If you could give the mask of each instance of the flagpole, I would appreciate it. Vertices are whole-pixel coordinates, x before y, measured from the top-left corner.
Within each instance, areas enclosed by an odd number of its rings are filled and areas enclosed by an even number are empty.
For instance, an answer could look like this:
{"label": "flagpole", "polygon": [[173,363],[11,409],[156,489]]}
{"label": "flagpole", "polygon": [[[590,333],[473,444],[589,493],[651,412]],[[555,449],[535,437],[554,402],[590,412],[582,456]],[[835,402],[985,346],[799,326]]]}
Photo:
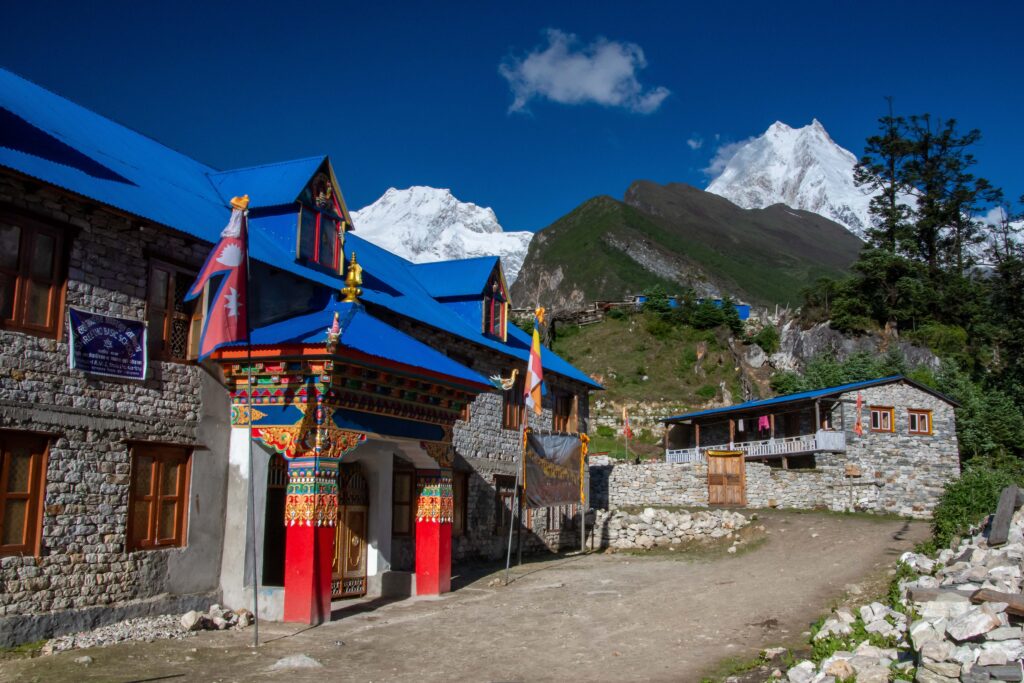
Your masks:
{"label": "flagpole", "polygon": [[524,403],[520,432],[521,449],[519,453],[519,461],[516,467],[516,476],[513,501],[512,502],[506,558],[505,578],[504,585],[509,585],[509,577],[513,526],[516,521],[519,502],[519,495],[520,477],[526,445],[526,433],[528,426],[528,411]]}
{"label": "flagpole", "polygon": [[244,211],[245,232],[246,286],[244,309],[247,356],[247,432],[249,484],[249,504],[252,533],[251,576],[253,592],[254,638],[253,647],[259,647],[258,567],[257,536],[255,498],[252,413],[253,379],[250,308],[252,301],[250,290],[250,270],[248,226],[247,222],[248,210]]}

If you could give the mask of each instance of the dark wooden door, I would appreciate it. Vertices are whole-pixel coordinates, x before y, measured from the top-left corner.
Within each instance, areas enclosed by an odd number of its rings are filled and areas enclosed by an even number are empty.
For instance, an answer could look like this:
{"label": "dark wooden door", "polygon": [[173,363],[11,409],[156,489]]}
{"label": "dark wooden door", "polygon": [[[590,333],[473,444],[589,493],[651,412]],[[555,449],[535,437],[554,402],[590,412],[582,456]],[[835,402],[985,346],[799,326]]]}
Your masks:
{"label": "dark wooden door", "polygon": [[339,465],[339,500],[338,517],[335,529],[334,557],[332,563],[332,598],[347,598],[365,595],[367,588],[367,524],[369,499],[367,482],[358,463]]}
{"label": "dark wooden door", "polygon": [[736,451],[708,451],[708,471],[709,505],[742,506],[746,504],[745,493],[745,466],[743,453]]}

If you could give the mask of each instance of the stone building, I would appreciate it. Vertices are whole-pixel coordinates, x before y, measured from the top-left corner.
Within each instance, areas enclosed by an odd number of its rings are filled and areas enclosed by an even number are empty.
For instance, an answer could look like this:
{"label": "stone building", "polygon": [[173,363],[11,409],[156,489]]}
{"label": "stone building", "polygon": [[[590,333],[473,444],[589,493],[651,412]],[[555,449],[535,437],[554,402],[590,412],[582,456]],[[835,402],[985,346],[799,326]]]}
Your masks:
{"label": "stone building", "polygon": [[[0,535],[0,646],[139,615],[196,608],[218,601],[237,607],[252,603],[254,568],[262,617],[316,623],[329,617],[331,599],[393,591],[425,594],[449,591],[451,562],[499,558],[508,529],[524,410],[521,378],[510,392],[497,391],[490,377],[524,376],[530,337],[507,322],[509,301],[500,262],[495,258],[416,266],[357,237],[329,159],[322,157],[219,172],[0,69]],[[249,316],[252,346],[223,346],[203,362],[196,362],[202,320],[212,294],[188,302],[185,296],[231,214],[230,198],[248,193]],[[145,364],[138,380],[69,364],[70,314],[78,312],[134,330],[146,322]],[[586,431],[588,393],[599,386],[554,354],[544,353],[547,393],[542,417],[530,416],[532,428],[567,432]],[[578,543],[573,509],[532,510],[521,539],[527,551]],[[116,356],[124,338],[111,336],[100,349],[97,357]]]}
{"label": "stone building", "polygon": [[960,475],[954,400],[904,377],[895,376],[665,418],[666,462],[641,466],[591,466],[591,499],[609,508],[633,505],[705,505],[718,504],[808,509],[857,510],[929,518],[946,484]]}

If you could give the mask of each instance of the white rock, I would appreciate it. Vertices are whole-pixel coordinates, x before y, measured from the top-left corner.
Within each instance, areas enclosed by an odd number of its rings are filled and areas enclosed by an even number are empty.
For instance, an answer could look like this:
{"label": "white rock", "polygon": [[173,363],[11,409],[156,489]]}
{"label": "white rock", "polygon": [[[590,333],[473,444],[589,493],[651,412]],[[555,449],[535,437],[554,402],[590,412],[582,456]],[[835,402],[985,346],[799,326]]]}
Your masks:
{"label": "white rock", "polygon": [[271,666],[271,670],[301,669],[306,668],[322,668],[322,665],[316,660],[304,654],[297,654],[284,657],[278,660]]}
{"label": "white rock", "polygon": [[787,678],[790,683],[809,683],[815,675],[815,665],[810,661],[805,660],[798,663],[787,672]]}
{"label": "white rock", "polygon": [[1020,627],[1000,627],[985,634],[986,641],[1001,641],[1015,639],[1020,639],[1024,638],[1024,630]]}
{"label": "white rock", "polygon": [[203,623],[205,620],[205,615],[197,611],[193,610],[183,614],[180,620],[181,626],[187,631],[197,631],[203,629]]}
{"label": "white rock", "polygon": [[959,663],[947,662],[936,662],[926,661],[923,665],[924,668],[935,673],[948,678],[955,679],[959,678],[962,668]]}
{"label": "white rock", "polygon": [[945,661],[950,658],[955,648],[953,644],[945,640],[927,641],[919,650],[920,655],[923,659],[940,662]]}
{"label": "white rock", "polygon": [[74,659],[74,663],[88,666],[94,662],[93,658],[87,655],[83,655]]}
{"label": "white rock", "polygon": [[967,640],[984,634],[1000,626],[1000,620],[993,614],[982,608],[975,608],[956,618],[947,625],[946,632],[949,636],[958,641]]}

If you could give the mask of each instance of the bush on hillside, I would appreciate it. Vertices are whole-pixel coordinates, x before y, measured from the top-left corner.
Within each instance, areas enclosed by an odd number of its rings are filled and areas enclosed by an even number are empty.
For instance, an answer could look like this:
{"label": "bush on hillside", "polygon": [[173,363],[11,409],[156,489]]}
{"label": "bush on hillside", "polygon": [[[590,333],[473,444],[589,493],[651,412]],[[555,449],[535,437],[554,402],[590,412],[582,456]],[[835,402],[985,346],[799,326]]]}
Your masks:
{"label": "bush on hillside", "polygon": [[1024,485],[1024,465],[1019,459],[1012,457],[990,458],[974,458],[967,466],[959,479],[947,484],[945,491],[933,513],[933,523],[934,541],[937,547],[947,547],[954,538],[962,535],[996,509],[1001,491],[1007,486],[1013,484]]}
{"label": "bush on hillside", "polygon": [[751,337],[750,342],[760,347],[765,353],[770,355],[776,353],[780,347],[780,336],[778,330],[772,325],[766,325],[755,335]]}

